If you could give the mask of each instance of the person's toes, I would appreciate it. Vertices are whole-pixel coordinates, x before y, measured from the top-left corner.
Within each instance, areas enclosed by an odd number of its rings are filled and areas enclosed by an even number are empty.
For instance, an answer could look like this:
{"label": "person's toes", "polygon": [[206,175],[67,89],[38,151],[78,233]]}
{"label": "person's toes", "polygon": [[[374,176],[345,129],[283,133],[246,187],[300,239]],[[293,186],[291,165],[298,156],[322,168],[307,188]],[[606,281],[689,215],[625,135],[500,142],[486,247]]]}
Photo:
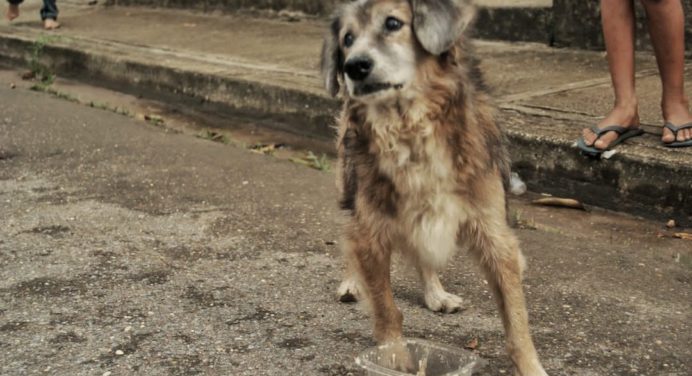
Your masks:
{"label": "person's toes", "polygon": [[603,150],[607,149],[612,143],[613,142],[617,139],[618,135],[616,132],[607,132],[607,133],[594,142],[594,146],[595,148]]}
{"label": "person's toes", "polygon": [[677,132],[677,136],[676,140],[677,142],[681,142],[685,141],[687,133],[687,131],[688,130],[684,129]]}
{"label": "person's toes", "polygon": [[692,130],[690,129],[684,129],[684,132],[679,132],[682,133],[683,133],[681,142],[682,141],[686,141],[692,139]]}
{"label": "person's toes", "polygon": [[596,138],[596,136],[593,132],[592,130],[587,128],[583,130],[582,135],[584,141],[587,146],[591,146],[593,145]]}
{"label": "person's toes", "polygon": [[[663,131],[662,141],[665,143],[671,143],[675,141],[676,140],[676,136],[675,135],[670,129],[666,128],[664,128]],[[677,133],[680,134],[680,132]]]}

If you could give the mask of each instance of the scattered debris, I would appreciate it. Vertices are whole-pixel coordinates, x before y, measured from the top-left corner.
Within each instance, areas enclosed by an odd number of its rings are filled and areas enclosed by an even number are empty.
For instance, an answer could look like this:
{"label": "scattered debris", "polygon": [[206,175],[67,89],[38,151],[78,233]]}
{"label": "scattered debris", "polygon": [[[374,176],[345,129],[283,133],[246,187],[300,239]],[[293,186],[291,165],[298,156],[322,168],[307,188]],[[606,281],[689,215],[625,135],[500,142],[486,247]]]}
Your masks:
{"label": "scattered debris", "polygon": [[511,193],[517,196],[523,195],[527,190],[527,186],[521,179],[517,172],[513,172],[511,173],[510,184],[510,189]]}
{"label": "scattered debris", "polygon": [[165,121],[164,120],[161,116],[152,114],[144,114],[144,119],[151,124],[156,126],[160,126],[164,125]]}
{"label": "scattered debris", "polygon": [[282,10],[278,12],[277,16],[284,21],[289,22],[299,22],[304,19],[306,18],[306,14],[302,12],[285,10]]}
{"label": "scattered debris", "polygon": [[609,150],[602,153],[601,156],[602,159],[606,159],[607,160],[611,158],[616,154],[617,154],[617,150],[615,149],[611,150]]}
{"label": "scattered debris", "polygon": [[678,239],[687,240],[692,240],[692,233],[680,232],[681,233],[677,233],[673,234],[673,237]]}
{"label": "scattered debris", "polygon": [[11,89],[15,89],[16,88],[16,84],[15,83],[11,83],[10,86]]}
{"label": "scattered debris", "polygon": [[32,71],[27,71],[21,75],[22,80],[31,80],[35,78],[36,76],[36,72]]}
{"label": "scattered debris", "polygon": [[193,23],[183,23],[183,27],[189,28],[193,28],[197,27],[197,24]]}
{"label": "scattered debris", "polygon": [[96,5],[98,4],[98,0],[90,0],[87,4],[90,6]]}
{"label": "scattered debris", "polygon": [[250,147],[250,150],[254,152],[259,154],[272,155],[276,150],[281,149],[286,147],[286,145],[281,143],[277,143],[273,144],[256,144]]}
{"label": "scattered debris", "polygon": [[290,161],[310,167],[322,171],[330,171],[331,167],[330,161],[327,155],[323,154],[319,157],[310,150],[305,157],[301,158],[290,158]]}
{"label": "scattered debris", "polygon": [[478,339],[476,338],[472,338],[464,347],[465,349],[472,350],[476,350],[478,346]]}
{"label": "scattered debris", "polygon": [[228,144],[230,143],[230,139],[225,135],[221,133],[215,131],[209,130],[205,130],[200,134],[196,137],[216,142],[219,142],[224,144]]}
{"label": "scattered debris", "polygon": [[581,210],[585,211],[586,209],[583,204],[579,201],[572,199],[552,197],[547,197],[532,201],[532,204],[536,205],[549,206],[569,208]]}
{"label": "scattered debris", "polygon": [[675,220],[671,219],[666,223],[666,227],[668,228],[672,228],[676,227],[676,224]]}

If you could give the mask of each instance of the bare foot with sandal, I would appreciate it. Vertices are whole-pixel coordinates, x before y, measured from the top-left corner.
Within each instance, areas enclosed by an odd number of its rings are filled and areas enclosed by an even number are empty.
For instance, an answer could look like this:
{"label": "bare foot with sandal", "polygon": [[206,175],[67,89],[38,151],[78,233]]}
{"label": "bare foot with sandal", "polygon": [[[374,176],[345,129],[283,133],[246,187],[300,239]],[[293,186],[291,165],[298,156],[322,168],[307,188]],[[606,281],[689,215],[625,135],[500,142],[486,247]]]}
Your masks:
{"label": "bare foot with sandal", "polygon": [[[633,33],[635,20],[634,5],[631,0],[601,0],[601,9],[603,29],[608,55],[608,61],[616,99],[613,110],[593,128],[584,129],[578,145],[583,152],[590,155],[597,155],[613,147],[629,138],[643,134],[639,127],[638,103],[635,90],[634,61],[634,37]],[[681,147],[692,146],[692,115],[689,111],[689,104],[684,92],[684,16],[682,6],[679,0],[641,0],[647,13],[648,25],[656,56],[663,86],[662,101],[663,128],[662,135],[663,145],[670,147]]]}
{"label": "bare foot with sandal", "polygon": [[[40,11],[41,18],[43,21],[43,27],[47,30],[54,30],[60,28],[61,24],[57,21],[58,13],[58,9],[56,4],[56,0],[43,0],[43,6]],[[8,0],[9,4],[6,13],[6,17],[10,22],[19,17],[20,13],[19,5],[24,1],[22,0]]]}

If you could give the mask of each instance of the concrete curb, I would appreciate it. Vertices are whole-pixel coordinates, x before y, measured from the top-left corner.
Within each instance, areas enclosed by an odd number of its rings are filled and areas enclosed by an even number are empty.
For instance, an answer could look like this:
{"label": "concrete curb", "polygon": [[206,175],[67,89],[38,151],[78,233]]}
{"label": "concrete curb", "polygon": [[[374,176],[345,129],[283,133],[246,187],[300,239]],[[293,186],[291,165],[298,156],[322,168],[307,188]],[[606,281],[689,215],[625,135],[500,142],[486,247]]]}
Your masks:
{"label": "concrete curb", "polygon": [[[552,9],[548,7],[479,7],[475,31],[477,36],[483,39],[551,43],[552,25]],[[164,0],[108,0],[105,5],[114,6],[139,6],[149,8],[158,8],[181,9],[206,12],[235,12],[239,11],[276,12],[286,9],[320,17],[326,17],[331,14],[336,4],[343,1],[335,0],[263,0],[257,1],[250,5],[241,0],[215,0],[193,1],[180,0],[176,1]]]}
{"label": "concrete curb", "polygon": [[[600,15],[600,4],[596,1],[570,0],[553,0],[553,6],[540,6],[530,7],[505,5],[486,7],[480,6],[476,26],[476,35],[481,38],[493,40],[537,42],[545,43],[551,46],[600,50],[604,49]],[[184,9],[208,12],[218,11],[225,12],[235,12],[241,10],[277,12],[285,9],[323,17],[329,15],[336,4],[344,0],[258,0],[250,5],[244,0],[107,0],[105,5],[126,6],[134,6]],[[646,25],[646,16],[642,5],[637,2],[636,41],[637,48],[641,50],[652,50]],[[692,58],[692,5],[683,1],[686,17],[686,36],[687,56]]]}
{"label": "concrete curb", "polygon": [[[306,79],[291,81],[292,75],[265,71],[255,74],[256,81],[236,77],[248,77],[248,67],[226,66],[198,61],[185,63],[186,56],[164,51],[157,53],[174,55],[177,59],[158,56],[138,56],[126,45],[68,38],[46,45],[40,59],[58,75],[136,95],[153,97],[182,107],[191,106],[197,110],[260,116],[267,119],[263,124],[304,136],[330,141],[333,136],[333,117],[338,109],[338,102],[320,93],[322,89],[305,84]],[[685,199],[692,196],[692,166],[677,160],[667,160],[648,149],[634,146],[621,148],[625,151],[606,161],[594,161],[580,155],[571,140],[555,138],[555,120],[505,110],[500,112],[500,120],[508,130],[515,169],[523,176],[532,190],[579,199],[589,204],[661,220],[672,218],[684,225],[692,225],[692,200]],[[17,66],[25,66],[36,36],[27,31],[0,31],[0,54],[2,60]],[[145,51],[156,50],[148,47],[131,46]],[[316,77],[308,82],[318,82]],[[569,131],[557,133],[569,135]]]}
{"label": "concrete curb", "polygon": [[[201,110],[220,112],[230,111],[240,115],[247,114],[255,117],[259,114],[272,120],[268,122],[279,129],[304,136],[330,139],[334,133],[327,124],[333,123],[333,114],[338,108],[338,101],[327,97],[303,90],[294,85],[276,85],[239,78],[224,73],[220,67],[202,67],[198,64],[165,64],[156,58],[142,59],[127,53],[127,45],[113,43],[112,51],[102,51],[104,41],[82,40],[65,38],[46,45],[41,56],[41,63],[50,67],[53,72],[61,76],[136,95],[149,96],[196,107]],[[0,55],[8,62],[16,66],[26,66],[35,40],[29,35],[4,35],[0,36]],[[296,125],[287,129],[286,124]],[[190,69],[194,65],[199,69]]]}

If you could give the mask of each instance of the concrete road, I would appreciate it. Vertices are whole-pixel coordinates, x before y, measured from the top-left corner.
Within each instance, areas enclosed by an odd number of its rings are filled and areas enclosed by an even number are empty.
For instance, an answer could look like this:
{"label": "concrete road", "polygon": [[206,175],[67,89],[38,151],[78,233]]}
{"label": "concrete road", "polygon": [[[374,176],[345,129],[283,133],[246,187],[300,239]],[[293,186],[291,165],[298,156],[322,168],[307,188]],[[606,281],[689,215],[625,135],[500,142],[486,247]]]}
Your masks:
{"label": "concrete road", "polygon": [[[337,303],[334,295],[340,276],[338,229],[341,215],[336,208],[332,174],[174,132],[123,116],[58,100],[43,94],[4,87],[0,89],[0,375],[358,375],[352,358],[372,344],[368,319],[358,306]],[[673,238],[664,225],[601,212],[584,212],[532,206],[523,200],[511,203],[523,225],[518,231],[529,265],[525,283],[534,337],[544,364],[551,375],[691,375],[692,242]],[[482,375],[510,374],[510,363],[504,352],[502,328],[491,297],[477,269],[465,255],[458,255],[442,277],[448,289],[464,297],[468,308],[459,314],[441,315],[424,310],[417,279],[398,265],[395,269],[395,295],[405,317],[405,335],[462,347],[476,338],[478,353],[489,362]]]}

